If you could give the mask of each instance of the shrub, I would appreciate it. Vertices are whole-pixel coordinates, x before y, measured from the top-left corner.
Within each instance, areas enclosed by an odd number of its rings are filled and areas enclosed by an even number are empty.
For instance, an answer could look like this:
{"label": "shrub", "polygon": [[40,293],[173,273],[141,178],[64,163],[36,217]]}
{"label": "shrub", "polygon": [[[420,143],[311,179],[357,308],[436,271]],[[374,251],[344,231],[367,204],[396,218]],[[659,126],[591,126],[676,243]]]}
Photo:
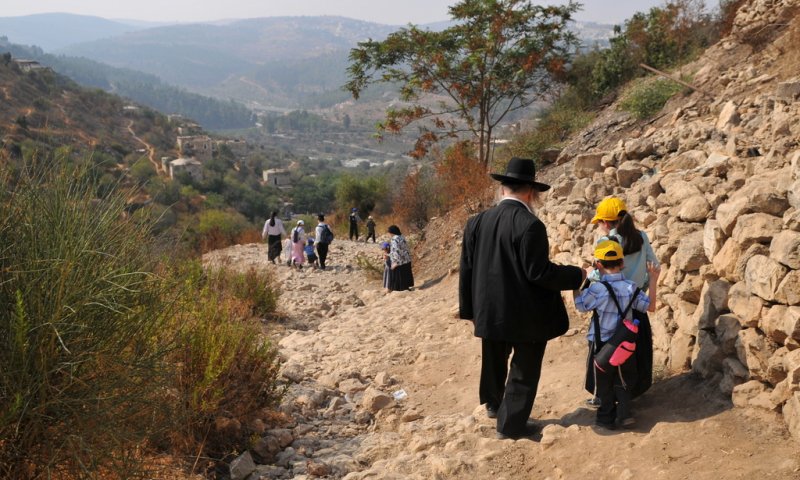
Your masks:
{"label": "shrub", "polygon": [[451,208],[458,205],[469,205],[471,213],[477,211],[477,206],[481,202],[473,200],[482,200],[481,195],[492,183],[490,178],[475,151],[473,144],[466,142],[461,142],[447,149],[436,164],[436,174],[444,208]]}
{"label": "shrub", "polygon": [[63,475],[85,476],[98,469],[115,470],[122,476],[136,476],[127,461],[146,437],[158,434],[161,425],[152,421],[160,410],[158,399],[161,389],[160,361],[164,352],[158,343],[168,310],[161,300],[162,282],[152,274],[154,263],[149,251],[148,229],[132,222],[121,221],[125,199],[119,193],[95,200],[96,185],[86,171],[57,166],[67,162],[61,157],[49,164],[26,164],[16,178],[0,178],[0,268],[4,274],[0,289],[0,460],[0,477],[36,478]]}
{"label": "shrub", "polygon": [[650,118],[658,112],[671,97],[684,89],[681,85],[671,80],[653,77],[649,77],[640,81],[634,82],[628,90],[623,93],[623,97],[619,104],[621,109],[630,113],[639,120]]}
{"label": "shrub", "polygon": [[252,433],[247,427],[256,418],[264,420],[265,411],[277,405],[285,390],[277,383],[279,363],[276,349],[261,335],[261,323],[250,316],[254,312],[267,317],[274,314],[279,291],[268,276],[252,270],[245,273],[236,273],[223,270],[204,272],[198,262],[190,262],[175,270],[173,276],[184,281],[183,295],[179,301],[178,313],[169,327],[178,333],[175,347],[170,356],[170,363],[175,366],[173,385],[176,391],[179,409],[174,416],[175,425],[172,446],[180,452],[219,459],[230,452],[244,450]]}

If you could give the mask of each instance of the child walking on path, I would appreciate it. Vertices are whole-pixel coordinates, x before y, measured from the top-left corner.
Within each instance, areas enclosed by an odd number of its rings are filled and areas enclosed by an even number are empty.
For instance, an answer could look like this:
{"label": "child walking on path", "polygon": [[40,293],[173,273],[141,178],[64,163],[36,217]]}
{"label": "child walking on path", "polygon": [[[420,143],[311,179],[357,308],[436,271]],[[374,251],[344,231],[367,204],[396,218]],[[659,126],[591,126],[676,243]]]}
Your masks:
{"label": "child walking on path", "polygon": [[309,265],[315,268],[318,268],[317,256],[315,252],[314,243],[315,243],[313,238],[308,238],[307,243],[304,249]]}
{"label": "child walking on path", "polygon": [[[596,311],[588,331],[589,349],[587,364],[587,376],[593,376],[594,394],[600,401],[595,424],[613,430],[617,424],[626,427],[632,427],[635,422],[631,409],[631,392],[637,380],[637,368],[636,355],[632,356],[621,365],[602,371],[595,363],[595,356],[611,338],[624,320],[633,318],[633,311],[644,311],[655,306],[654,289],[650,289],[651,295],[647,297],[634,282],[625,279],[621,272],[624,265],[622,245],[612,240],[603,240],[596,247],[594,253],[597,268],[601,275],[601,281],[592,283],[587,289],[573,292],[576,309],[581,312]],[[660,272],[651,266],[649,270],[651,283],[656,282]]]}
{"label": "child walking on path", "polygon": [[[636,228],[634,221],[623,200],[615,197],[608,197],[599,203],[591,223],[596,224],[602,235],[595,244],[608,239],[614,240],[622,245],[624,256],[624,265],[621,271],[622,275],[643,290],[648,289],[649,298],[656,298],[656,282],[650,282],[648,273],[651,268],[660,271],[659,262],[652,248],[647,233]],[[638,368],[636,385],[631,393],[634,399],[648,390],[652,383],[653,352],[652,331],[647,313],[643,311],[633,310],[634,319],[640,320],[636,353]],[[599,272],[594,271],[588,278],[593,281],[599,281]],[[591,378],[587,378],[587,389],[592,392]]]}

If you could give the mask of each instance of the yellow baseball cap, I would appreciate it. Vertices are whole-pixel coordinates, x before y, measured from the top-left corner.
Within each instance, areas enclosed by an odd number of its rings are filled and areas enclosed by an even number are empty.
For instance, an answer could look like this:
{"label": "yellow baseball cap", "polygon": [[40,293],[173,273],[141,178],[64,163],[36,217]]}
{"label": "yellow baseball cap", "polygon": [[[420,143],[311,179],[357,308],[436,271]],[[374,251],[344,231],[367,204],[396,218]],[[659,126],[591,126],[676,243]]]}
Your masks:
{"label": "yellow baseball cap", "polygon": [[621,199],[614,197],[609,197],[602,200],[597,206],[595,215],[591,221],[594,224],[601,220],[606,221],[613,221],[618,220],[620,211],[627,210],[626,204]]}
{"label": "yellow baseball cap", "polygon": [[597,245],[594,251],[595,258],[599,260],[618,260],[623,259],[624,255],[622,246],[618,242],[611,240],[604,240]]}

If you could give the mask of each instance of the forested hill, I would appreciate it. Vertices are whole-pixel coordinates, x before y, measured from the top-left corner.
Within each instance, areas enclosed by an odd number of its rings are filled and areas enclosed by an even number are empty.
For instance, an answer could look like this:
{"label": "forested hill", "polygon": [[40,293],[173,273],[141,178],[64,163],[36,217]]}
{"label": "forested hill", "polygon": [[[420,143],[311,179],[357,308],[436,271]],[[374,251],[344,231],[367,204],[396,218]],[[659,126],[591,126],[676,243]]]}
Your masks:
{"label": "forested hill", "polygon": [[195,120],[206,128],[215,130],[245,128],[253,125],[255,120],[251,111],[243,105],[232,101],[224,101],[189,92],[163,82],[156,76],[128,69],[114,67],[84,58],[47,54],[41,48],[17,45],[0,38],[0,53],[11,53],[13,57],[35,60],[82,85],[102,89],[165,113],[177,113]]}

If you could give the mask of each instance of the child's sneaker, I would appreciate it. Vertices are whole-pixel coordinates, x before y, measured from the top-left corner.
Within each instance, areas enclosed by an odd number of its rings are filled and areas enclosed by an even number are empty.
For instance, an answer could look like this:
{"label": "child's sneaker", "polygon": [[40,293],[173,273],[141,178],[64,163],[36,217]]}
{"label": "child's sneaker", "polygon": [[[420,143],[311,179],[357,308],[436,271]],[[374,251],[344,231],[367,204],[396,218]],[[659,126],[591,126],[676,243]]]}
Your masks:
{"label": "child's sneaker", "polygon": [[599,408],[600,404],[600,399],[597,397],[593,397],[591,398],[586,400],[584,403],[585,406],[591,409],[595,409]]}

